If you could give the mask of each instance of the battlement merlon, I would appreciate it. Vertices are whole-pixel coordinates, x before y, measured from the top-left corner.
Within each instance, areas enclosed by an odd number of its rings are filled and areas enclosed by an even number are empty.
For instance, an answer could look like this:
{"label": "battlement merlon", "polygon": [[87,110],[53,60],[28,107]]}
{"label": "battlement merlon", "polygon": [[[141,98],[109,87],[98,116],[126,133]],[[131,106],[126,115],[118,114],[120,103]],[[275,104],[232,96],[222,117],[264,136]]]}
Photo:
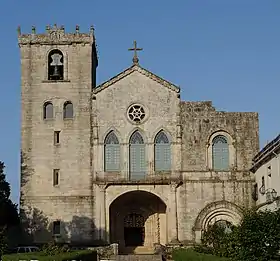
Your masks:
{"label": "battlement merlon", "polygon": [[71,33],[66,33],[64,27],[65,26],[58,27],[55,23],[54,26],[46,26],[45,33],[41,34],[36,34],[36,28],[33,26],[30,34],[23,34],[22,35],[20,25],[17,30],[18,34],[18,40],[19,46],[24,45],[31,45],[35,44],[48,45],[60,45],[83,44],[93,44],[96,49],[96,44],[94,32],[94,27],[91,25],[89,33],[81,33],[77,24],[75,32]]}

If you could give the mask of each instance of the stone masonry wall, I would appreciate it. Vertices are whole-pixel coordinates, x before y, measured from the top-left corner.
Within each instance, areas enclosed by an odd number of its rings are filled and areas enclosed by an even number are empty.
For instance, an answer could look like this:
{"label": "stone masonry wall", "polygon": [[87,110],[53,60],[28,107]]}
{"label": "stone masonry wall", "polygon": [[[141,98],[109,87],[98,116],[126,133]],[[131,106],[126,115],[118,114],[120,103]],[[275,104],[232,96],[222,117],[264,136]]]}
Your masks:
{"label": "stone masonry wall", "polygon": [[259,149],[258,117],[258,113],[242,112],[217,112],[210,102],[181,102],[181,122],[183,131],[183,145],[182,149],[183,165],[183,171],[207,171],[206,149],[211,135],[220,130],[227,132],[232,137],[235,149],[236,149],[236,159],[235,166],[237,170],[249,170],[251,163],[253,157]]}
{"label": "stone masonry wall", "polygon": [[[25,211],[26,216],[32,217],[29,221],[38,224],[29,224],[31,228],[40,228],[41,223],[47,228],[36,235],[37,241],[43,241],[51,237],[51,223],[56,220],[62,220],[63,238],[80,241],[94,239],[109,239],[110,203],[121,194],[141,188],[148,193],[160,192],[159,197],[165,201],[167,206],[167,226],[160,229],[168,231],[169,239],[176,239],[177,235],[180,241],[198,241],[201,231],[210,223],[222,218],[236,224],[241,218],[241,208],[254,205],[251,195],[254,178],[249,172],[252,158],[259,150],[257,113],[225,112],[217,112],[210,102],[182,102],[177,88],[135,64],[119,75],[118,81],[106,83],[98,89],[92,89],[95,76],[95,40],[93,34],[80,34],[78,30],[73,34],[65,34],[63,29],[53,31],[49,28],[46,34],[38,35],[33,31],[31,35],[19,35],[19,42],[21,54],[22,116],[22,157],[21,206]],[[145,156],[148,178],[159,178],[170,180],[164,185],[148,179],[140,186],[133,184],[126,185],[121,183],[115,186],[111,181],[126,181],[130,173],[129,166],[129,140],[132,133],[137,130],[142,134],[146,148]],[[164,176],[154,171],[154,140],[157,133],[163,129],[167,133],[171,143],[171,170]],[[104,139],[112,129],[117,134],[121,147],[121,173],[104,173]],[[223,134],[228,138],[230,158],[230,170],[222,172],[212,171],[211,141],[216,134]],[[47,59],[49,51],[56,48],[64,54],[64,80],[57,82],[47,81]],[[127,109],[132,104],[140,104],[144,106],[146,117],[142,124],[136,124],[127,119]],[[63,120],[63,103],[70,100],[74,106],[74,119]],[[43,106],[46,101],[51,101],[54,106],[54,119],[43,120]],[[60,169],[59,185],[53,187],[53,169]],[[59,145],[54,145],[54,131],[61,131]],[[168,190],[166,186],[172,180],[177,180]],[[40,216],[36,222],[34,215]],[[108,188],[106,182],[112,183]]]}
{"label": "stone masonry wall", "polygon": [[[178,221],[179,239],[182,241],[196,240],[198,236],[194,233],[196,229],[202,229],[201,224],[214,222],[215,220],[222,219],[235,223],[240,219],[242,207],[248,207],[254,204],[252,197],[252,186],[255,178],[250,174],[249,170],[252,158],[258,150],[259,146],[258,133],[258,117],[257,113],[237,113],[217,112],[210,102],[181,102],[182,145],[182,166],[183,184],[178,189],[177,200],[178,198]],[[212,159],[207,157],[209,148],[211,150],[210,137],[218,131],[222,131],[229,134],[232,139],[232,146],[229,153],[234,155],[230,171],[218,172],[212,170],[210,162]]]}
{"label": "stone masonry wall", "polygon": [[[93,32],[86,34],[80,33],[76,27],[76,33],[66,33],[61,29],[54,26],[54,28],[48,28],[44,34],[36,34],[34,28],[31,34],[19,34],[19,43],[21,58],[21,109],[22,113],[21,126],[22,167],[21,188],[21,208],[26,211],[25,215],[33,216],[35,212],[41,213],[48,225],[48,234],[51,230],[49,222],[61,219],[67,228],[71,222],[71,231],[74,223],[84,223],[81,238],[93,232],[89,221],[93,223],[93,199],[94,193],[92,185],[91,150],[91,93],[94,86],[96,57],[95,43]],[[58,49],[63,53],[64,79],[57,81],[48,81],[48,53],[54,49]],[[43,106],[46,101],[52,102],[54,111],[54,119],[43,120]],[[74,119],[63,119],[63,106],[66,101],[71,101],[74,109]],[[53,169],[59,169],[59,182],[58,186],[53,186]],[[54,145],[54,131],[60,131],[60,144]],[[38,235],[39,241],[44,237]]]}

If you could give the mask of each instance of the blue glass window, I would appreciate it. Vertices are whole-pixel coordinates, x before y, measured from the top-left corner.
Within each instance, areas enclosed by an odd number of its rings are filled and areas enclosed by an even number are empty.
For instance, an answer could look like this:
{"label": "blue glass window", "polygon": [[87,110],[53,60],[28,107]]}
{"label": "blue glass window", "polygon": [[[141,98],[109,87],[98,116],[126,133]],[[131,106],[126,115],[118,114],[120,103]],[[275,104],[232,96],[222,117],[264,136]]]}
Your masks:
{"label": "blue glass window", "polygon": [[213,170],[219,171],[228,170],[229,168],[229,147],[228,142],[225,136],[219,135],[213,139],[212,148]]}
{"label": "blue glass window", "polygon": [[114,171],[120,171],[120,146],[119,141],[117,137],[113,131],[112,131],[106,136],[105,143],[105,171],[109,172]]}
{"label": "blue glass window", "polygon": [[155,171],[170,171],[171,169],[171,148],[169,140],[166,134],[162,131],[161,131],[156,135],[155,140]]}

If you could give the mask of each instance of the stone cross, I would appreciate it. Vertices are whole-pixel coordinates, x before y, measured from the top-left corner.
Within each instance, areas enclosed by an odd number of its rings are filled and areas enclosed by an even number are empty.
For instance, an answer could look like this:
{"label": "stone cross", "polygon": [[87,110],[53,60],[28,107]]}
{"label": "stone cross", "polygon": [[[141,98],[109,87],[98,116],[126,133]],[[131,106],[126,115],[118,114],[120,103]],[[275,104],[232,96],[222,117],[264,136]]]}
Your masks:
{"label": "stone cross", "polygon": [[134,51],[133,63],[136,64],[138,64],[139,60],[138,56],[137,55],[137,51],[142,51],[143,49],[144,48],[139,48],[137,47],[137,43],[138,42],[134,41],[134,47],[132,48],[127,49],[130,51]]}

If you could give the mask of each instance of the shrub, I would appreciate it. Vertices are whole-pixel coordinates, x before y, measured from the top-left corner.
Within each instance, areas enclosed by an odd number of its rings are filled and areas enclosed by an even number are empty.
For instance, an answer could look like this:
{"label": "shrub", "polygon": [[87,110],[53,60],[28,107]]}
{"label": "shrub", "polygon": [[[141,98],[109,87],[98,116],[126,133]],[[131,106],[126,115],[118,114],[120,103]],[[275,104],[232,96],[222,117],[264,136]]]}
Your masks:
{"label": "shrub", "polygon": [[239,245],[238,240],[238,227],[236,227],[230,224],[226,224],[228,225],[227,229],[223,226],[217,223],[213,224],[215,225],[209,226],[208,230],[204,232],[202,240],[202,246],[200,246],[199,252],[207,253],[211,253],[218,256],[223,257],[235,257]]}
{"label": "shrub", "polygon": [[45,253],[41,252],[35,253],[37,252],[30,253],[18,254],[14,254],[6,255],[2,256],[2,260],[5,261],[15,261],[24,260],[29,261],[33,260],[44,261],[70,261],[74,260],[89,261],[97,261],[97,254],[95,251],[87,250],[82,250],[80,251],[73,251],[61,253],[56,255],[52,255],[46,256]]}
{"label": "shrub", "polygon": [[239,227],[238,234],[239,248],[237,254],[238,259],[243,261],[247,260],[254,261],[265,261],[273,259],[280,250],[280,210],[273,212],[268,211],[264,211],[256,212],[255,210],[245,211],[243,220]]}
{"label": "shrub", "polygon": [[57,244],[53,242],[47,244],[42,247],[42,253],[47,256],[51,256],[56,255],[61,253],[65,253],[70,251],[70,250],[67,245]]}
{"label": "shrub", "polygon": [[172,255],[174,260],[177,261],[217,261],[228,261],[231,259],[220,257],[219,257],[209,254],[198,253],[192,249],[177,249],[175,250],[174,250]]}
{"label": "shrub", "polygon": [[3,228],[4,229],[0,229],[0,258],[2,254],[6,252],[8,248],[7,237],[5,233],[5,229]]}
{"label": "shrub", "polygon": [[212,252],[214,252],[212,247],[207,246],[202,244],[197,244],[199,245],[195,245],[193,249],[195,249],[193,250],[199,253],[210,254],[215,254]]}
{"label": "shrub", "polygon": [[244,215],[240,225],[236,227],[231,226],[229,234],[225,232],[224,228],[216,225],[210,226],[203,235],[202,241],[202,245],[194,247],[196,251],[202,253],[211,253],[223,257],[231,257],[241,261],[265,261],[272,260],[276,256],[280,249],[280,210],[274,212],[264,211],[257,212],[255,209],[244,211]]}

